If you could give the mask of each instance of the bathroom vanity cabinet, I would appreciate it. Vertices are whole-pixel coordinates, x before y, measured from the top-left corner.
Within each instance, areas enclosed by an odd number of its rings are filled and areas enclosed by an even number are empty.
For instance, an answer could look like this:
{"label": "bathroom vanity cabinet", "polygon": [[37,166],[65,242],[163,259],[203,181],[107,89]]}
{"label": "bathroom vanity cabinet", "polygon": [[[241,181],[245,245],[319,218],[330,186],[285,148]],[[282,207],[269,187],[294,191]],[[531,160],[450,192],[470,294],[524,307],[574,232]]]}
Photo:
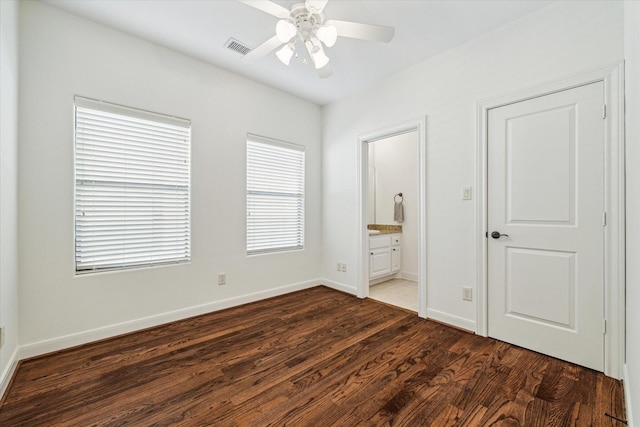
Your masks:
{"label": "bathroom vanity cabinet", "polygon": [[374,279],[394,274],[400,271],[401,261],[401,234],[397,233],[391,234],[379,234],[369,236],[369,278]]}

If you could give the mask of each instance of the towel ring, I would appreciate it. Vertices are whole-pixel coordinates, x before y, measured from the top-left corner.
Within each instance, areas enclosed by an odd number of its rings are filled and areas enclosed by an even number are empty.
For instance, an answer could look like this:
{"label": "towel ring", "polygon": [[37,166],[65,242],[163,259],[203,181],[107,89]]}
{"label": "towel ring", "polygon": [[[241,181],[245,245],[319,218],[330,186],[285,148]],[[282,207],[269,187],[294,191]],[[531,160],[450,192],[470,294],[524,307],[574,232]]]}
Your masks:
{"label": "towel ring", "polygon": [[[403,202],[403,194],[401,193],[399,193],[394,196],[394,201],[395,203],[399,203]],[[398,202],[397,198],[400,197],[400,199]]]}

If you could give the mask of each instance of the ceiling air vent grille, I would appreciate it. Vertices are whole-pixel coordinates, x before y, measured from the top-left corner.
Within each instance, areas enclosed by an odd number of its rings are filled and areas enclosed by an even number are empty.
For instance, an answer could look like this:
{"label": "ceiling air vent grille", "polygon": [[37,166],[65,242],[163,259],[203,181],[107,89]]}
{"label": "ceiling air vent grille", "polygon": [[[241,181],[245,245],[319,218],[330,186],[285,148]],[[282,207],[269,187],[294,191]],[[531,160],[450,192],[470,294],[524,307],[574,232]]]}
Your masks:
{"label": "ceiling air vent grille", "polygon": [[226,42],[225,47],[227,48],[237,52],[243,55],[245,55],[251,51],[252,49],[236,39],[231,38]]}

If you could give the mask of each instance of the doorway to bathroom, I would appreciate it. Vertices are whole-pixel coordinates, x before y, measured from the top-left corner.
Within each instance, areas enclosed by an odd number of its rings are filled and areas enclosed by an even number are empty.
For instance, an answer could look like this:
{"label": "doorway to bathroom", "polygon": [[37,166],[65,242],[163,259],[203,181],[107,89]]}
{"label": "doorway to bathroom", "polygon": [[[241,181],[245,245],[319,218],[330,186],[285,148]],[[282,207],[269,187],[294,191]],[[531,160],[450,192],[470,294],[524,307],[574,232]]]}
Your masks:
{"label": "doorway to bathroom", "polygon": [[416,312],[421,317],[426,317],[426,163],[425,119],[407,123],[385,129],[360,137],[359,163],[360,169],[360,203],[361,261],[358,293],[361,298],[367,297]]}

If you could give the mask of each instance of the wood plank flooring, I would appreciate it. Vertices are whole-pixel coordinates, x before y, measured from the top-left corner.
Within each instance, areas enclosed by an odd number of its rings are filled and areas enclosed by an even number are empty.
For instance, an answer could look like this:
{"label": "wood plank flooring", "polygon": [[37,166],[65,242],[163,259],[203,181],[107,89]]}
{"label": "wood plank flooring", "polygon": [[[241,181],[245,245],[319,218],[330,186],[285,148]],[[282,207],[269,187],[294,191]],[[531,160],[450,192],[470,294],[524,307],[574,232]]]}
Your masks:
{"label": "wood plank flooring", "polygon": [[625,418],[621,383],[599,373],[511,345],[420,319],[413,313],[370,300],[363,300],[323,287],[318,287],[98,342],[21,362],[0,408],[0,426],[166,426],[170,425],[251,426],[578,426],[623,426],[603,413]]}

